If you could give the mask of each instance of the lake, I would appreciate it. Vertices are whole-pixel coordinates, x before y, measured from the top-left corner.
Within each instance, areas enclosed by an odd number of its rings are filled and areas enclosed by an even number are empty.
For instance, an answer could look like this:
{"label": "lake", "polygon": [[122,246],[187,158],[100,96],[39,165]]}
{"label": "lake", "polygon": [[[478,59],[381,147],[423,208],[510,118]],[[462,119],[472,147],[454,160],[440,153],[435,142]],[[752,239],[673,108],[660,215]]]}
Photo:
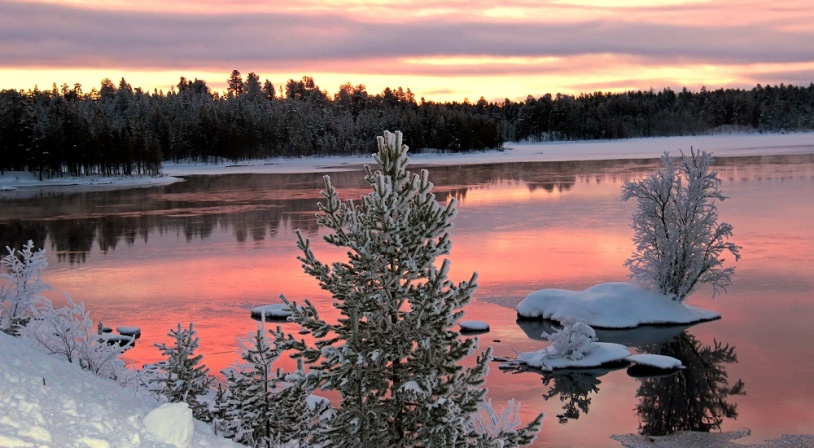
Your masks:
{"label": "lake", "polygon": [[[679,429],[727,431],[745,427],[753,432],[741,442],[756,443],[788,433],[814,433],[814,350],[810,342],[811,320],[814,316],[814,155],[719,158],[716,163],[728,199],[719,205],[720,219],[735,226],[733,242],[744,247],[729,294],[713,298],[711,289],[701,289],[687,303],[720,312],[722,319],[687,327],[653,327],[622,331],[597,331],[601,341],[624,343],[636,351],[679,357],[689,369],[668,377],[639,377],[635,369],[620,368],[550,373],[501,371],[494,362],[486,384],[497,409],[513,397],[522,402],[522,421],[541,411],[547,415],[535,446],[622,446],[609,435],[633,433],[661,434]],[[236,361],[237,339],[257,329],[249,314],[253,306],[278,302],[280,293],[297,302],[309,297],[330,318],[331,301],[301,269],[293,231],[299,227],[313,241],[316,255],[323,261],[341,259],[342,252],[327,248],[314,221],[322,174],[241,174],[187,177],[185,182],[160,187],[90,192],[0,192],[0,244],[18,244],[30,238],[48,251],[49,266],[44,278],[54,286],[53,300],[61,302],[62,291],[87,304],[93,318],[110,326],[133,325],[141,327],[143,336],[125,356],[134,365],[159,360],[155,342],[169,342],[166,333],[177,324],[196,323],[205,363],[215,372]],[[516,352],[537,350],[549,344],[539,334],[553,329],[543,322],[517,322],[514,306],[531,291],[544,288],[583,289],[600,282],[627,280],[623,264],[633,250],[629,220],[635,204],[619,201],[622,183],[648,174],[658,167],[656,160],[615,160],[611,161],[537,162],[428,168],[439,200],[456,197],[461,203],[452,231],[451,280],[465,280],[478,271],[480,287],[464,318],[485,320],[493,329],[479,336],[481,348],[492,346],[497,356],[513,357]],[[355,198],[368,192],[358,170],[330,174],[343,198]],[[292,324],[282,323],[292,333],[298,329]]]}

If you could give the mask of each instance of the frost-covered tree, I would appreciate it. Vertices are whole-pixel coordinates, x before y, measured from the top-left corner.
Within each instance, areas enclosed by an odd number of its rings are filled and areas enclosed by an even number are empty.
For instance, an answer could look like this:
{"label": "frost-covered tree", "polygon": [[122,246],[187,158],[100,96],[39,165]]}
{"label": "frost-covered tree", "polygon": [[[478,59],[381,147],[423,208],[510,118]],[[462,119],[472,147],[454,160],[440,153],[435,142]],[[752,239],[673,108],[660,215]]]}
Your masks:
{"label": "frost-covered tree", "polygon": [[573,360],[580,360],[589,352],[592,345],[597,339],[594,329],[582,321],[577,321],[576,318],[570,317],[562,320],[563,328],[552,333],[543,333],[542,336],[547,340],[552,342],[552,348],[556,354]]}
{"label": "frost-covered tree", "polygon": [[226,381],[225,387],[221,386],[216,397],[214,427],[219,434],[248,446],[255,447],[297,446],[308,438],[308,432],[312,422],[317,422],[319,414],[326,409],[320,406],[310,407],[307,402],[307,394],[299,383],[285,381],[279,372],[274,371],[273,363],[279,358],[280,351],[271,345],[261,329],[250,340],[244,343],[242,358],[243,362],[234,368],[223,371]]}
{"label": "frost-covered tree", "polygon": [[194,354],[198,347],[199,339],[192,323],[186,328],[182,328],[179,322],[176,329],[169,330],[168,336],[174,340],[173,344],[169,346],[163,343],[154,345],[162,352],[166,359],[155,364],[155,376],[149,381],[154,385],[153,392],[171,402],[186,402],[192,411],[195,418],[204,421],[212,421],[211,413],[206,403],[199,399],[210,392],[210,387],[215,380],[209,373],[209,369],[204,365],[199,365],[204,355]]}
{"label": "frost-covered tree", "polygon": [[67,305],[63,307],[54,307],[50,300],[43,298],[38,302],[35,316],[31,324],[24,331],[24,336],[33,339],[52,354],[64,357],[68,362],[77,364],[82,368],[102,377],[115,380],[122,385],[128,386],[136,382],[136,373],[128,369],[118,357],[129,345],[112,344],[95,331],[96,327],[90,317],[90,313],[85,308],[84,303],[75,303],[68,294],[65,294]]}
{"label": "frost-covered tree", "polygon": [[8,254],[0,260],[0,265],[8,272],[0,273],[0,323],[0,331],[13,335],[18,335],[21,328],[27,325],[38,302],[44,299],[43,292],[51,288],[43,281],[42,274],[48,263],[43,249],[33,250],[33,241],[29,240],[20,251],[7,247]]}
{"label": "frost-covered tree", "polygon": [[645,286],[655,289],[681,302],[700,285],[707,283],[713,287],[713,296],[725,290],[731,283],[734,267],[723,267],[724,259],[720,256],[728,250],[738,261],[740,247],[727,241],[732,235],[732,225],[718,222],[717,202],[727,198],[718,191],[722,181],[711,167],[713,159],[711,154],[691,149],[690,155],[684,155],[677,161],[666,152],[662,158],[663,167],[652,175],[635,182],[629,181],[622,187],[622,200],[637,199],[637,206],[632,218],[636,251],[624,264],[630,268],[632,279]]}
{"label": "frost-covered tree", "polygon": [[313,431],[315,444],[336,447],[405,447],[512,446],[531,443],[541,423],[540,415],[525,428],[480,432],[472,422],[487,390],[482,387],[492,352],[488,349],[468,368],[460,363],[476,350],[477,339],[461,338],[454,328],[476,288],[476,273],[470,280],[454,284],[447,277],[450,262],[445,258],[437,268],[435,259],[450,252],[451,244],[448,231],[457,209],[454,198],[447,205],[437,203],[426,169],[415,175],[407,170],[407,146],[402,144],[402,134],[385,132],[378,140],[378,151],[373,157],[380,166],[378,171],[366,166],[366,180],[373,191],[356,202],[342,202],[327,175],[317,222],[331,232],[323,238],[330,245],[347,249],[348,260],[324,265],[312,252],[310,241],[297,232],[303,267],[332,297],[340,316],[334,324],[321,318],[315,306],[308,299],[302,306],[283,298],[294,313],[290,319],[311,331],[316,342],[310,345],[291,336],[276,332],[278,346],[309,365],[301,380],[310,389],[338,390],[342,400],[325,428]]}

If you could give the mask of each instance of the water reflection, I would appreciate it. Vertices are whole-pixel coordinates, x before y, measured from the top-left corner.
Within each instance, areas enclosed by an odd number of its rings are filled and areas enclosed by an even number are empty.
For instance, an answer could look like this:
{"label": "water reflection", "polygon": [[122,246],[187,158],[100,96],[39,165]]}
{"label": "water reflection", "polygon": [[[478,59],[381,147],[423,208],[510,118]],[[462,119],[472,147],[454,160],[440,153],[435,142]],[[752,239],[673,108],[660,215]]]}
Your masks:
{"label": "water reflection", "polygon": [[[725,365],[738,362],[734,347],[716,340],[710,345],[704,345],[694,336],[687,331],[688,326],[643,326],[634,329],[618,330],[595,329],[599,341],[616,343],[638,348],[639,352],[669,356],[681,360],[686,369],[668,371],[634,364],[627,369],[628,375],[642,382],[635,393],[639,400],[636,410],[640,420],[639,431],[641,435],[660,436],[682,430],[705,431],[720,429],[724,420],[737,418],[737,405],[729,401],[729,396],[745,394],[743,381],[739,379],[730,387]],[[625,365],[610,365],[594,369],[567,369],[544,372],[535,369],[521,368],[519,372],[536,372],[541,374],[543,385],[550,388],[542,395],[546,402],[556,397],[563,403],[562,412],[556,415],[561,424],[578,418],[589,411],[592,396],[599,393],[600,377]],[[517,324],[530,339],[543,340],[542,332],[552,333],[560,327],[550,320],[538,321],[517,320]]]}
{"label": "water reflection", "polygon": [[560,402],[564,403],[562,407],[563,412],[556,414],[559,423],[564,424],[571,420],[578,419],[582,413],[588,414],[592,398],[590,394],[598,394],[600,382],[599,377],[604,376],[613,369],[598,369],[560,370],[543,374],[542,382],[544,386],[550,386],[549,390],[542,397],[547,401],[557,396]]}
{"label": "water reflection", "polygon": [[[95,243],[104,255],[122,242],[129,246],[140,240],[147,241],[151,233],[178,233],[188,242],[208,239],[217,228],[231,228],[235,242],[259,241],[276,236],[280,229],[300,229],[310,236],[319,231],[313,216],[322,186],[321,175],[303,174],[242,174],[213,176],[189,176],[185,182],[160,187],[66,193],[55,190],[25,189],[0,193],[4,213],[0,221],[0,246],[18,247],[31,238],[40,248],[48,238],[60,262],[83,263]],[[529,195],[556,198],[572,192],[576,185],[613,184],[604,193],[612,203],[618,203],[619,192],[615,186],[628,179],[649,173],[654,168],[654,161],[643,160],[611,161],[537,162],[470,166],[431,167],[431,179],[435,185],[436,198],[441,202],[455,196],[466,207],[495,203],[506,204],[530,199]],[[724,179],[781,179],[798,176],[811,176],[812,155],[793,156],[753,157],[716,160],[716,166]],[[359,171],[330,173],[343,198],[357,197],[369,191]],[[489,188],[489,194],[471,194]]]}
{"label": "water reflection", "polygon": [[636,394],[640,400],[636,407],[640,422],[639,432],[643,435],[654,436],[661,436],[681,430],[704,431],[719,430],[725,419],[733,419],[737,417],[737,405],[729,401],[730,396],[745,394],[743,381],[739,379],[730,387],[725,365],[738,362],[734,347],[715,340],[712,345],[704,345],[690,333],[683,332],[670,342],[641,347],[642,352],[670,356],[680,360],[687,368],[673,375],[643,378]]}
{"label": "water reflection", "polygon": [[[630,347],[645,347],[650,345],[666,343],[672,341],[692,325],[676,325],[666,326],[646,325],[627,329],[606,329],[594,328],[598,341],[621,344]],[[541,340],[547,340],[541,335],[545,332],[551,334],[563,327],[551,320],[528,320],[522,319],[515,322],[530,339]]]}

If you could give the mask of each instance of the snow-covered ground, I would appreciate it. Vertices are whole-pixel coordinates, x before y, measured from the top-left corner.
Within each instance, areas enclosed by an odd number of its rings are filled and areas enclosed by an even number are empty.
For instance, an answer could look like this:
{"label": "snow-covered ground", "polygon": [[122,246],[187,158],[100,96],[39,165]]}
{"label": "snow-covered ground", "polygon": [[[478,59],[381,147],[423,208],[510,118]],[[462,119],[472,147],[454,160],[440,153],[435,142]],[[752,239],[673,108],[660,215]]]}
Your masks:
{"label": "snow-covered ground", "polygon": [[[814,132],[782,134],[730,134],[695,136],[647,138],[619,140],[538,143],[524,143],[507,142],[503,151],[486,151],[453,154],[411,153],[411,163],[416,166],[441,166],[523,162],[550,161],[599,160],[659,158],[666,150],[677,156],[679,150],[688,151],[691,147],[713,153],[717,157],[814,153]],[[40,181],[31,173],[7,172],[0,175],[0,191],[18,188],[58,188],[64,190],[116,188],[158,185],[179,181],[181,176],[200,174],[205,175],[240,173],[300,173],[331,172],[356,169],[363,165],[373,163],[370,155],[266,159],[235,163],[226,161],[212,164],[196,163],[164,163],[162,177],[145,176],[111,177],[94,176],[84,177],[64,177]]]}
{"label": "snow-covered ground", "polygon": [[159,410],[160,404],[152,399],[137,396],[134,392],[122,388],[113,381],[101,378],[59,358],[45,353],[31,346],[28,340],[12,337],[0,332],[0,448],[45,447],[122,448],[135,447],[153,448],[190,447],[241,447],[233,442],[213,435],[209,426],[201,422],[191,420],[191,412],[182,404],[166,406]]}

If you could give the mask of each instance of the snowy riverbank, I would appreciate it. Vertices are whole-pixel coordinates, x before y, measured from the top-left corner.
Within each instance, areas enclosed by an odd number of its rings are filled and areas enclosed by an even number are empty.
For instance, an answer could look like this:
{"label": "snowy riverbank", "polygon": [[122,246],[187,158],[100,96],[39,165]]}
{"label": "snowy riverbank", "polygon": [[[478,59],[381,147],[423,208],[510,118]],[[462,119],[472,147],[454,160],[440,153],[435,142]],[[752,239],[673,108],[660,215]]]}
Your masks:
{"label": "snowy riverbank", "polygon": [[[619,140],[531,143],[507,142],[503,151],[484,151],[468,153],[435,154],[431,153],[411,154],[411,164],[421,167],[530,162],[630,159],[658,159],[666,150],[677,156],[679,150],[688,151],[691,147],[713,153],[717,157],[729,157],[804,154],[814,154],[814,132],[782,134],[731,134],[696,136],[644,138]],[[253,173],[300,173],[331,172],[356,169],[373,162],[369,155],[292,158],[281,158],[247,161],[236,163],[226,161],[219,163],[164,163],[162,177],[146,176],[108,177],[98,176],[57,178],[40,181],[31,173],[6,172],[0,176],[0,191],[18,188],[57,188],[61,191],[78,191],[87,189],[114,188],[124,188],[164,184],[180,181],[182,176]]]}
{"label": "snowy riverbank", "polygon": [[[12,337],[0,332],[0,408],[2,412],[0,419],[0,447],[71,446],[96,448],[159,447],[172,447],[166,443],[189,435],[176,433],[184,428],[180,421],[174,422],[172,428],[164,428],[156,437],[153,425],[143,419],[161,404],[151,399],[137,396],[132,391],[122,388],[114,382],[97,376],[53,355],[49,355],[31,346],[28,340]],[[212,434],[211,428],[205,423],[194,421],[191,447],[240,447],[240,445]]]}

